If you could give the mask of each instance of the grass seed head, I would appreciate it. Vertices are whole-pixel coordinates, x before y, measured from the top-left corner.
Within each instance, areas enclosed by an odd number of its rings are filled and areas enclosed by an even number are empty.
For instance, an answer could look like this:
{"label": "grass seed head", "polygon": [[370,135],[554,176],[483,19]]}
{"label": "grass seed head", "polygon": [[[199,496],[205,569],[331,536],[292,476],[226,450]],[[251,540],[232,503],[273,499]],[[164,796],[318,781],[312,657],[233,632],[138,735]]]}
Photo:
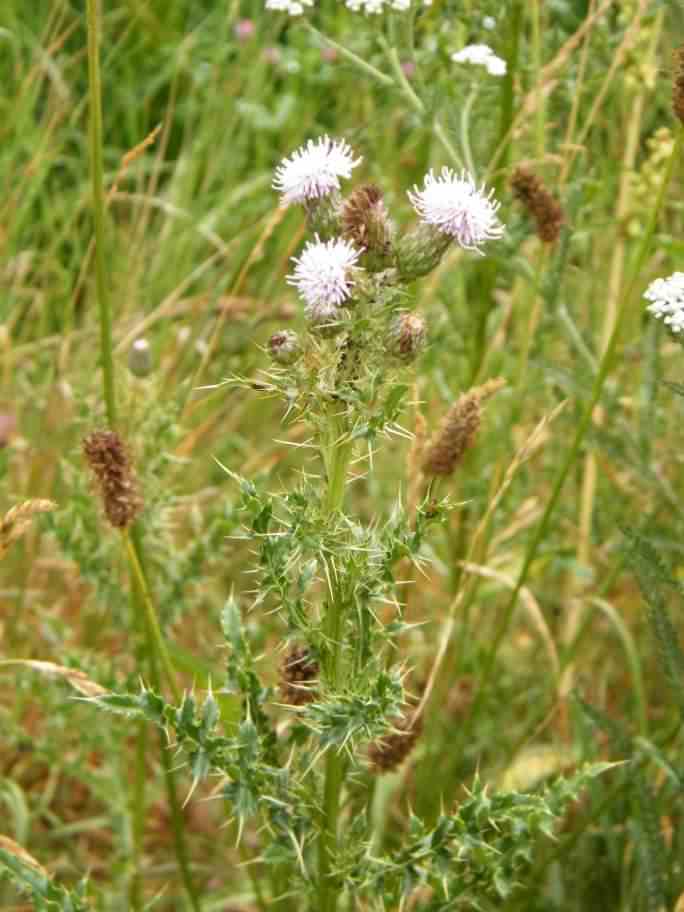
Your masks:
{"label": "grass seed head", "polygon": [[564,219],[564,214],[561,205],[546,188],[541,180],[526,168],[519,166],[513,173],[511,184],[514,196],[523,206],[535,221],[539,238],[544,242],[550,244],[557,241]]}
{"label": "grass seed head", "polygon": [[684,44],[674,51],[674,70],[673,93],[673,110],[675,115],[682,124],[684,124]]}
{"label": "grass seed head", "polygon": [[368,759],[373,773],[380,774],[394,770],[409,756],[422,732],[422,716],[409,716],[394,725],[394,730],[371,744],[368,750]]}
{"label": "grass seed head", "polygon": [[97,481],[108,521],[116,528],[125,528],[130,525],[142,509],[143,503],[138,491],[133,469],[123,441],[115,431],[93,431],[83,441],[83,453]]}
{"label": "grass seed head", "polygon": [[284,702],[290,705],[299,706],[314,701],[316,697],[315,685],[318,679],[319,671],[319,664],[312,656],[310,650],[304,646],[292,646],[285,656],[280,668],[280,693]]}

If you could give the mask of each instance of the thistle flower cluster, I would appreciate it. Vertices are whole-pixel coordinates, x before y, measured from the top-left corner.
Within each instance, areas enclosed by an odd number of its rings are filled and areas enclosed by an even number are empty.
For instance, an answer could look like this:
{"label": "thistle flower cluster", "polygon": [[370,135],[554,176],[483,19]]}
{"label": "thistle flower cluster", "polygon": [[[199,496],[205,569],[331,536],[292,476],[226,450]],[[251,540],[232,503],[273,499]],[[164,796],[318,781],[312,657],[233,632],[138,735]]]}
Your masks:
{"label": "thistle flower cluster", "polygon": [[[451,243],[480,254],[484,242],[502,237],[504,229],[497,216],[499,203],[465,171],[458,174],[446,166],[437,176],[431,171],[425,176],[423,186],[408,191],[408,198],[420,219],[418,227],[399,237],[385,206],[381,190],[374,185],[361,185],[345,200],[340,199],[341,179],[348,179],[361,161],[346,142],[323,136],[316,141],[310,140],[277,166],[273,186],[281,195],[282,205],[297,203],[305,207],[312,227],[324,226],[325,238],[317,232],[294,262],[294,269],[287,279],[297,290],[304,302],[305,314],[312,325],[329,327],[344,319],[343,308],[353,306],[355,298],[368,296],[370,277],[382,275],[384,288],[405,284],[435,268]],[[424,333],[405,321],[404,329],[390,331],[395,341],[398,333],[402,340],[397,353],[402,357],[417,349],[416,342]],[[396,344],[388,343],[390,349],[398,350]]]}

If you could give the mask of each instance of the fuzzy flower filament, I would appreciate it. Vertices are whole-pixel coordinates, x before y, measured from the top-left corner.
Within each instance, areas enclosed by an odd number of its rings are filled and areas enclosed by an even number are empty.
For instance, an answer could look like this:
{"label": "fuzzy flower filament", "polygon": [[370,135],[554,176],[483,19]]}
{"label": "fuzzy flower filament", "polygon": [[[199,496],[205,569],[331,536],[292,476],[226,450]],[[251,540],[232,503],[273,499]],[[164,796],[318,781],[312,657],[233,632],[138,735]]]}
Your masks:
{"label": "fuzzy flower filament", "polygon": [[360,253],[349,241],[337,238],[324,242],[316,236],[315,241],[307,243],[301,255],[293,260],[295,268],[287,278],[288,283],[296,287],[305,303],[305,312],[309,320],[316,325],[334,321],[338,316],[339,309],[351,295],[353,275]]}
{"label": "fuzzy flower filament", "polygon": [[459,177],[451,168],[444,167],[438,177],[431,171],[425,176],[423,190],[416,187],[407,193],[414,208],[423,221],[449,237],[465,249],[480,252],[480,247],[485,241],[502,238],[504,229],[497,216],[500,203],[492,199],[493,189],[487,194],[483,185],[478,189],[472,176],[464,170]]}
{"label": "fuzzy flower filament", "polygon": [[361,158],[354,158],[353,150],[344,140],[333,141],[326,135],[316,141],[310,140],[292,154],[289,158],[285,158],[276,169],[273,186],[281,195],[281,201],[283,205],[319,200],[340,188],[340,178],[350,178],[352,169],[360,163]]}
{"label": "fuzzy flower filament", "polygon": [[684,273],[676,272],[666,278],[658,278],[651,283],[646,290],[643,297],[651,303],[646,308],[648,312],[665,323],[675,334],[684,330]]}

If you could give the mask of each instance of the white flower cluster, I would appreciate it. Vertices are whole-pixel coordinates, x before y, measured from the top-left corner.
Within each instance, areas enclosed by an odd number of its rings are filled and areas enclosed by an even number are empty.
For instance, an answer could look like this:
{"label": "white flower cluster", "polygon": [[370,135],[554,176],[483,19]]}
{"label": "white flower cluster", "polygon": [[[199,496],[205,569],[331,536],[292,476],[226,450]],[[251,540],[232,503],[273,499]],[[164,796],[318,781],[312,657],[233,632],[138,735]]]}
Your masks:
{"label": "white flower cluster", "polygon": [[266,9],[285,12],[292,16],[298,16],[302,15],[304,11],[304,7],[311,7],[313,4],[313,0],[266,0]]}
{"label": "white flower cluster", "polygon": [[684,272],[675,272],[671,276],[654,280],[648,287],[642,297],[651,302],[646,309],[649,313],[662,320],[675,334],[684,330]]}
{"label": "white flower cluster", "polygon": [[507,67],[505,62],[502,58],[498,57],[488,45],[482,44],[473,44],[465,47],[461,50],[451,55],[451,60],[457,63],[462,63],[474,65],[484,66],[489,74],[493,76],[501,76],[505,75]]}
{"label": "white flower cluster", "polygon": [[[486,193],[484,185],[478,188],[471,175],[464,171],[460,176],[446,166],[437,177],[431,171],[425,176],[423,190],[416,187],[407,195],[422,221],[453,240],[465,249],[480,252],[480,246],[487,240],[501,238],[504,230],[496,214],[500,204],[492,199],[493,191]],[[320,240],[317,235],[314,242],[307,243],[301,255],[293,260],[296,266],[286,280],[298,290],[304,300],[306,316],[317,325],[335,322],[339,309],[351,295],[361,252],[345,239]],[[325,135],[316,142],[310,140],[290,157],[283,160],[276,170],[273,185],[281,194],[283,204],[316,202],[340,188],[340,177],[349,178],[352,170],[360,161],[345,141],[334,141]]]}

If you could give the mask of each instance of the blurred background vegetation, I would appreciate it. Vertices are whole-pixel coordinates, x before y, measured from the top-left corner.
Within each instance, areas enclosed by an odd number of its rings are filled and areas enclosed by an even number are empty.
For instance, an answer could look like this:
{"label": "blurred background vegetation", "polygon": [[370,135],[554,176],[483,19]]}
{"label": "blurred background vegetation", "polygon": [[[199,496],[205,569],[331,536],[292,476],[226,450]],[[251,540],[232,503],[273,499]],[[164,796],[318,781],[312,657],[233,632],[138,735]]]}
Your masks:
{"label": "blurred background vegetation", "polygon": [[[390,807],[400,827],[410,806],[428,817],[461,795],[477,768],[487,781],[529,787],[583,759],[632,757],[640,737],[640,801],[628,781],[600,780],[539,863],[536,877],[510,909],[656,909],[654,895],[673,906],[684,887],[680,790],[681,738],[625,543],[625,530],[639,531],[662,560],[676,623],[683,552],[682,399],[665,381],[682,382],[681,347],[645,315],[639,293],[653,277],[674,271],[684,258],[681,166],[676,173],[642,282],[623,314],[617,363],[606,384],[586,445],[571,472],[502,648],[484,702],[462,738],[479,669],[587,397],[673,138],[671,53],[684,34],[682,4],[585,0],[442,2],[418,9],[412,33],[325,1],[301,22],[264,10],[262,3],[203,0],[109,0],[103,3],[103,98],[108,206],[108,261],[124,434],[130,440],[146,503],[145,536],[156,597],[172,656],[190,688],[221,680],[223,664],[219,616],[228,592],[249,590],[250,553],[240,539],[239,493],[218,462],[266,487],[283,487],[307,463],[297,426],[283,428],[281,406],[239,389],[196,392],[231,375],[252,377],[266,361],[262,347],[273,331],[300,322],[299,304],[283,280],[305,234],[301,211],[280,209],[271,185],[273,166],[311,136],[345,137],[364,158],[360,178],[378,182],[398,223],[413,218],[406,193],[430,168],[450,164],[433,132],[432,110],[441,111],[448,133],[496,189],[508,235],[481,260],[455,252],[415,293],[415,304],[428,321],[430,343],[417,368],[414,402],[403,423],[410,432],[433,428],[455,397],[474,383],[500,374],[509,385],[491,404],[476,448],[451,484],[458,509],[426,552],[432,563],[407,591],[409,617],[421,623],[403,643],[417,691],[428,675],[445,613],[466,572],[480,579],[457,622],[447,684]],[[99,382],[87,138],[87,75],[84,3],[73,0],[4,0],[0,22],[0,514],[26,498],[51,498],[59,507],[13,546],[0,567],[0,657],[42,660],[81,669],[104,686],[137,686],[140,668],[119,541],[104,527],[80,458],[80,439],[105,420]],[[182,908],[160,775],[149,754],[151,792],[144,835],[134,833],[127,791],[135,748],[130,727],[75,702],[64,684],[5,666],[0,694],[0,832],[17,841],[67,883],[89,872],[103,909],[124,909],[136,846],[143,844],[147,899],[163,890],[157,908]],[[205,791],[185,807],[191,859],[209,910],[250,909],[250,889],[224,808]],[[365,520],[416,492],[409,444],[393,437],[376,453],[374,474],[353,488],[354,507]],[[540,175],[566,208],[567,230],[554,249],[545,249],[509,190],[511,169],[522,161]],[[539,420],[565,399],[532,459],[517,472],[477,555],[478,567],[462,568],[467,544],[510,463]],[[321,33],[383,70],[382,34],[398,48],[405,76],[428,103],[421,115],[401,91],[362,75]],[[476,41],[517,62],[508,79],[468,81],[449,55]],[[275,683],[282,627],[265,612],[248,616],[267,681]],[[154,371],[144,380],[127,371],[130,345],[142,336],[152,347]],[[576,689],[598,710],[593,721],[571,698]],[[22,907],[13,888],[0,886],[3,907]],[[494,158],[512,116],[512,140]]]}

